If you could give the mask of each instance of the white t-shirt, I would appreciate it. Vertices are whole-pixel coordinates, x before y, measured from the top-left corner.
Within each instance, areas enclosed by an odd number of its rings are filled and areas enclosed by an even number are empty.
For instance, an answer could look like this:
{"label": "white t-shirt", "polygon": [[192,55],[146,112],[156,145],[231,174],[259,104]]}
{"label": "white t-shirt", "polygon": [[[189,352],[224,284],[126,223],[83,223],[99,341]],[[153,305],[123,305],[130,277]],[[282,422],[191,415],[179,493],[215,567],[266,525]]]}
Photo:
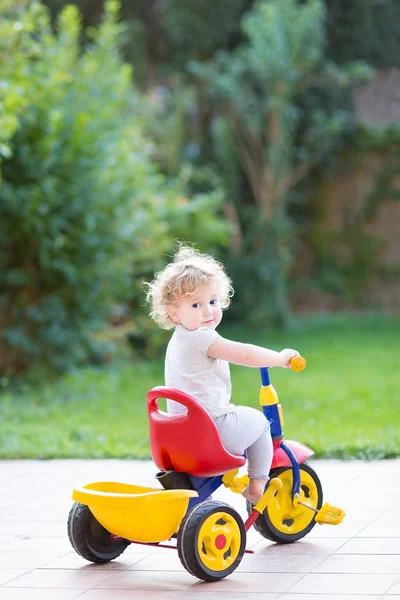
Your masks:
{"label": "white t-shirt", "polygon": [[[211,344],[220,336],[215,330],[204,327],[191,331],[178,324],[167,347],[165,363],[165,385],[182,391],[194,397],[214,418],[233,411],[236,407],[230,403],[231,389],[229,362],[207,356],[207,351]],[[182,404],[167,399],[167,409],[169,413],[182,413],[187,411]]]}

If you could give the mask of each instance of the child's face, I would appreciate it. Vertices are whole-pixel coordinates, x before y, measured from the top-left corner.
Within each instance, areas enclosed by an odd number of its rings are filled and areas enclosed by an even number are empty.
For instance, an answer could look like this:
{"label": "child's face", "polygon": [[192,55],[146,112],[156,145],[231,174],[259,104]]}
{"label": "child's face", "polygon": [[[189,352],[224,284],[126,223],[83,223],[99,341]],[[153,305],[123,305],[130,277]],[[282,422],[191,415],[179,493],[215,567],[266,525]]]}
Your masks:
{"label": "child's face", "polygon": [[195,330],[201,327],[206,327],[215,329],[221,321],[222,317],[222,310],[219,301],[217,284],[211,284],[211,285],[198,288],[191,296],[186,297],[179,299],[178,303],[170,307],[170,315],[176,324],[181,325],[189,330]]}

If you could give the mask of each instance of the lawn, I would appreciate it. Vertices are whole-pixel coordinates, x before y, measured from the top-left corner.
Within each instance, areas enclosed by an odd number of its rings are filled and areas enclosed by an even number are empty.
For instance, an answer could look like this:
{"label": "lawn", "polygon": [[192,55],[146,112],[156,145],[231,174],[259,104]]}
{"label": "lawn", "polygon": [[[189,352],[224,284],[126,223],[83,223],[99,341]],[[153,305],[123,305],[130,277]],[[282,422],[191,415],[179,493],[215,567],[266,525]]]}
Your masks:
{"label": "lawn", "polygon": [[[288,333],[259,330],[255,332],[224,324],[219,329],[221,334],[236,340],[262,344],[277,349],[288,346],[298,349],[307,359],[307,368],[301,374],[278,368],[271,370],[271,380],[279,393],[284,413],[286,438],[299,440],[313,448],[317,456],[349,458],[378,458],[400,456],[399,379],[398,353],[400,334],[400,319],[373,315],[338,315],[331,317],[318,317],[298,320],[294,330]],[[126,353],[112,364],[102,368],[84,368],[65,375],[56,381],[5,386],[0,395],[0,458],[101,458],[105,457],[134,458],[150,457],[145,397],[148,389],[163,382],[163,358],[153,362],[133,361]],[[257,369],[232,366],[233,402],[258,407],[259,373]]]}

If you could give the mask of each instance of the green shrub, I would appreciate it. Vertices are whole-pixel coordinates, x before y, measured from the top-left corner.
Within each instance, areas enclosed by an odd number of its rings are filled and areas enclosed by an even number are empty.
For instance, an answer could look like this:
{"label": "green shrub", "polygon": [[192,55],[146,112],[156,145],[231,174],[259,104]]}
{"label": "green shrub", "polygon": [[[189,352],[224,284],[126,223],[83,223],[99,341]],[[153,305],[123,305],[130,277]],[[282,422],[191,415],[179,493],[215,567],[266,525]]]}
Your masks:
{"label": "green shrub", "polygon": [[130,300],[140,282],[142,271],[152,271],[160,262],[162,252],[172,250],[176,233],[187,237],[193,224],[196,228],[194,240],[218,240],[227,229],[214,218],[220,198],[211,194],[177,202],[176,197],[183,194],[183,185],[162,178],[151,159],[151,149],[143,135],[131,70],[120,58],[119,45],[123,28],[118,21],[118,3],[108,1],[102,25],[86,32],[91,42],[83,51],[80,46],[82,32],[77,7],[69,6],[60,14],[54,34],[47,10],[38,2],[23,2],[3,12],[3,20],[10,36],[1,39],[0,58],[8,64],[0,91],[2,107],[0,122],[3,126],[0,150],[2,154],[0,198],[0,372],[17,371],[38,362],[62,369],[98,356],[105,352],[103,341],[92,334],[101,330],[113,306]]}

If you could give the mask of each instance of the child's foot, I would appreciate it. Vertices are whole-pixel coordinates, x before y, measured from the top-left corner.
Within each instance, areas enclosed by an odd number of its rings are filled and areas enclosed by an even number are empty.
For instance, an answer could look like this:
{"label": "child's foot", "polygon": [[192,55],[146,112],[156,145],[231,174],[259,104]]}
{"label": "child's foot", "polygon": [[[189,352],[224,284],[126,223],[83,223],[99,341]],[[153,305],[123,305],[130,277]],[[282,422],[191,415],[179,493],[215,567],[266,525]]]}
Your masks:
{"label": "child's foot", "polygon": [[246,499],[254,505],[261,499],[264,493],[266,482],[265,480],[250,479],[249,483],[243,491],[242,494]]}

